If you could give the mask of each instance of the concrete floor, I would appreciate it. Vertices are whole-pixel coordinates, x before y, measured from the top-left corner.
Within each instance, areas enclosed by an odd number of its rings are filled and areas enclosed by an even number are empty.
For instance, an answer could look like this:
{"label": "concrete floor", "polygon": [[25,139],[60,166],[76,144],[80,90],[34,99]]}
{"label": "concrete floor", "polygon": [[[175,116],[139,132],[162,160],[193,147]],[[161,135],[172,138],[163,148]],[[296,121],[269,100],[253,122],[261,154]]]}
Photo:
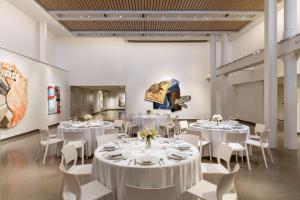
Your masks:
{"label": "concrete floor", "polygon": [[[1,183],[0,200],[55,200],[59,199],[62,182],[62,175],[59,173],[58,166],[60,159],[50,155],[45,166],[42,165],[40,159],[37,163],[34,158],[35,149],[39,141],[39,134],[33,133],[6,141],[2,142],[1,152],[0,177]],[[275,162],[274,164],[269,163],[269,169],[265,169],[263,161],[259,151],[250,158],[252,170],[249,172],[247,168],[246,162],[241,164],[241,169],[236,180],[236,186],[238,194],[240,200],[300,200],[300,156],[299,151],[289,151],[281,148],[276,150],[272,150]],[[279,127],[280,133],[280,138],[282,138],[282,128]],[[298,139],[299,149],[300,143]],[[55,129],[50,130],[55,132]],[[86,162],[91,162],[91,159]]]}

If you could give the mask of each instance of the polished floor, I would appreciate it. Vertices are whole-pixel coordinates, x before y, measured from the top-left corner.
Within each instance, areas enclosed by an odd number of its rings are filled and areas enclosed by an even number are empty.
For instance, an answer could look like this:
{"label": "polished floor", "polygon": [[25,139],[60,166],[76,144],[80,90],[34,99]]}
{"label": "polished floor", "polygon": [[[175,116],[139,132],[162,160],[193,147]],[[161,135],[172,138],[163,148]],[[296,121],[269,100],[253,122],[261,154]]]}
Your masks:
{"label": "polished floor", "polygon": [[[35,161],[34,155],[35,149],[39,141],[39,136],[36,132],[28,135],[2,142],[1,151],[0,177],[1,185],[0,200],[56,200],[60,199],[60,194],[62,183],[62,175],[59,173],[58,166],[60,159],[55,157],[54,155],[49,157],[45,166],[41,165],[41,160]],[[237,177],[236,184],[239,200],[300,200],[300,151],[289,151],[281,148],[277,150],[272,150],[275,162],[274,164],[270,164],[269,169],[265,169],[260,152],[254,152],[254,155],[250,158],[252,170],[249,172],[247,168],[246,162],[241,164],[242,168]],[[282,127],[279,127],[280,133],[280,138],[282,138]],[[298,143],[300,149],[300,137]],[[55,132],[55,127],[51,131]],[[90,158],[87,162],[91,162]]]}
{"label": "polished floor", "polygon": [[107,121],[111,121],[121,119],[125,119],[125,117],[126,111],[124,110],[105,110],[107,111],[103,111],[96,114],[93,116],[97,119],[101,119]]}

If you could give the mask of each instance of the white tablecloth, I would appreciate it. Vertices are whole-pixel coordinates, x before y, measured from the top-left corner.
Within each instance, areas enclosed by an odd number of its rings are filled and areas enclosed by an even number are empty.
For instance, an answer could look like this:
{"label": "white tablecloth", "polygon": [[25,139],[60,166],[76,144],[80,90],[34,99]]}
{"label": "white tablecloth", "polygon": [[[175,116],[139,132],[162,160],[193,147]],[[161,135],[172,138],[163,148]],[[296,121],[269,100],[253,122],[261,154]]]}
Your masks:
{"label": "white tablecloth", "polygon": [[144,128],[143,121],[143,119],[148,118],[155,118],[155,126],[158,131],[160,126],[161,125],[166,124],[168,120],[168,116],[166,115],[135,115],[137,116],[133,116],[132,119],[133,123],[137,124],[140,131],[141,130]]}
{"label": "white tablecloth", "polygon": [[97,146],[96,137],[100,135],[104,134],[106,129],[113,129],[114,127],[113,123],[104,121],[102,122],[94,122],[89,124],[85,123],[62,123],[58,126],[57,131],[58,138],[64,139],[64,136],[65,132],[69,132],[73,131],[77,132],[82,132],[86,141],[87,141],[85,149],[85,155],[90,156],[91,156],[94,151],[96,150]]}
{"label": "white tablecloth", "polygon": [[[116,162],[105,158],[106,152],[101,152],[101,147],[98,148],[94,154],[92,173],[92,180],[97,179],[114,192],[114,199],[121,200],[125,199],[125,188],[127,184],[138,187],[153,188],[166,187],[172,185],[176,185],[177,199],[183,199],[183,195],[184,191],[197,183],[201,172],[200,165],[200,157],[198,149],[192,146],[190,150],[187,153],[189,157],[185,160],[178,162],[167,159],[167,153],[174,151],[179,151],[174,148],[174,143],[165,144],[162,140],[153,141],[153,143],[150,151],[145,149],[144,141],[131,140],[126,144],[120,144],[120,148],[118,151],[127,153],[129,158],[127,160],[123,160]],[[146,154],[155,156],[159,158],[163,158],[165,164],[162,165],[156,164],[150,166],[146,166],[137,164],[135,165],[133,159]],[[129,166],[130,159],[132,161]]]}
{"label": "white tablecloth", "polygon": [[[240,124],[232,125],[234,124],[225,124],[221,123],[220,125],[216,125],[216,122],[200,123],[195,122],[197,123],[191,123],[189,128],[191,129],[189,130],[199,130],[203,133],[209,134],[211,136],[212,152],[212,156],[215,157],[217,156],[217,149],[220,143],[225,142],[226,142],[226,133],[231,132],[237,132],[243,134],[247,134],[247,139],[249,138],[250,130],[248,126]],[[207,149],[204,149],[203,154],[207,156]]]}

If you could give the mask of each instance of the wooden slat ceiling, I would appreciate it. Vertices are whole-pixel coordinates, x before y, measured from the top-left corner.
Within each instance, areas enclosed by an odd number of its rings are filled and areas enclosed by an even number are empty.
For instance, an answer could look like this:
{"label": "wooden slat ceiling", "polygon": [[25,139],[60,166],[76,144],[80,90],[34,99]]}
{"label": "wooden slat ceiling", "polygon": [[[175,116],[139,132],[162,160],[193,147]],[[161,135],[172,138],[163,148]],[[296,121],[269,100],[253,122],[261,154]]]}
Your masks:
{"label": "wooden slat ceiling", "polygon": [[[117,11],[264,11],[264,0],[34,0],[48,11]],[[245,20],[235,21],[175,21],[150,21],[140,21],[118,20],[106,21],[100,20],[96,21],[80,20],[79,21],[73,20],[60,21],[63,25],[71,31],[239,31],[250,22]]]}
{"label": "wooden slat ceiling", "polygon": [[62,24],[72,31],[238,31],[248,23],[247,21],[199,21],[201,22],[189,21],[185,22],[181,21],[62,21]]}
{"label": "wooden slat ceiling", "polygon": [[260,11],[264,10],[264,0],[36,0],[39,4],[43,6],[46,10],[143,10],[158,11],[183,10],[187,11],[194,10],[208,10],[215,11],[213,10],[250,11]]}

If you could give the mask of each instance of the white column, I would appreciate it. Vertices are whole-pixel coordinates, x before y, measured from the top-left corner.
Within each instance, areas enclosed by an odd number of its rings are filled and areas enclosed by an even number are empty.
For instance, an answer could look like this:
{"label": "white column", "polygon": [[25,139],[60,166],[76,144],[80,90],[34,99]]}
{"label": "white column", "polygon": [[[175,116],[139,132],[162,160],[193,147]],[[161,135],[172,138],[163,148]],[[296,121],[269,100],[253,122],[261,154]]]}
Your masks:
{"label": "white column", "polygon": [[39,43],[39,57],[40,61],[45,62],[46,62],[47,48],[47,36],[48,38],[47,33],[48,33],[47,26],[47,22],[40,22],[39,27],[40,38]]}
{"label": "white column", "polygon": [[228,34],[222,34],[222,40],[221,47],[222,53],[222,57],[221,61],[222,65],[224,65],[228,63]]}
{"label": "white column", "polygon": [[210,77],[211,95],[211,114],[215,114],[216,112],[216,35],[211,35],[210,40],[210,55],[211,69]]}
{"label": "white column", "polygon": [[271,134],[269,140],[270,145],[273,149],[277,147],[277,0],[265,0],[265,29],[264,44],[265,48],[264,53],[264,122],[269,129],[271,130]]}
{"label": "white column", "polygon": [[[228,87],[228,74],[223,74],[221,78],[222,78],[221,81],[222,84],[221,89],[222,100],[221,105],[221,109],[223,118],[226,119],[228,118],[228,113],[227,109],[228,105],[227,97]],[[221,59],[222,65],[224,65],[228,63],[228,35],[226,34],[222,34],[222,40],[221,47],[222,55]]]}
{"label": "white column", "polygon": [[[294,53],[283,56],[284,68],[284,147],[292,150],[297,149],[297,62],[298,58]],[[297,34],[297,0],[284,0],[284,39],[287,39]]]}

